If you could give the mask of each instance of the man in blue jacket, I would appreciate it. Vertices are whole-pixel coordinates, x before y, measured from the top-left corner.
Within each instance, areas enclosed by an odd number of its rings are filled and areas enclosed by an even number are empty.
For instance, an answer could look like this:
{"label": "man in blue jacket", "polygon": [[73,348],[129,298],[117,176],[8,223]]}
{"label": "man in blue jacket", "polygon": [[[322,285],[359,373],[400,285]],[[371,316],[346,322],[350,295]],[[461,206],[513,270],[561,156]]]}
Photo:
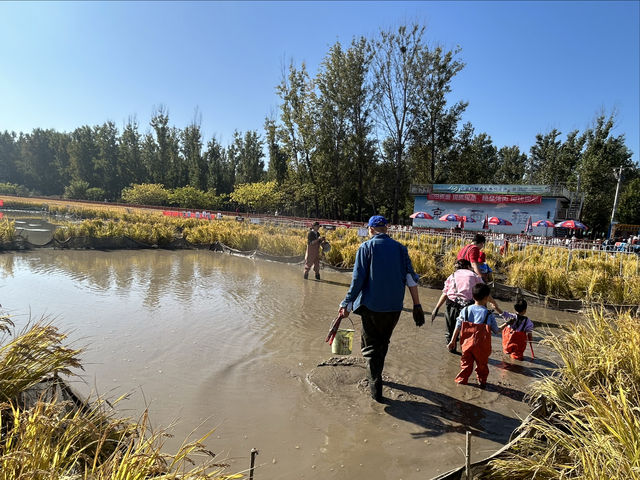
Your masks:
{"label": "man in blue jacket", "polygon": [[376,401],[382,401],[382,373],[390,339],[403,307],[405,286],[409,287],[413,303],[413,318],[417,326],[422,326],[425,322],[417,287],[418,276],[414,271],[409,257],[407,248],[387,235],[387,221],[382,215],[374,215],[369,219],[368,228],[371,239],[361,244],[357,252],[353,271],[352,282],[345,298],[341,303],[339,313],[346,318],[351,310],[361,315],[362,323],[361,349],[368,366],[368,377],[371,394]]}

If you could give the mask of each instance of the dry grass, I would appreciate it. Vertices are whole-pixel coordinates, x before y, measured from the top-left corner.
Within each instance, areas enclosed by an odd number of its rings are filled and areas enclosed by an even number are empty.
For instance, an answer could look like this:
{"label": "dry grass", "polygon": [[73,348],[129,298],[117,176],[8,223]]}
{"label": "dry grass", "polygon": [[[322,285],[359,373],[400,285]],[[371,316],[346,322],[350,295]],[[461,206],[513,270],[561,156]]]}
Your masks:
{"label": "dry grass", "polygon": [[549,338],[546,342],[562,357],[563,365],[556,374],[533,384],[532,403],[543,403],[549,413],[545,418],[533,420],[530,426],[532,435],[518,442],[512,452],[511,459],[491,461],[491,469],[486,478],[510,480],[531,479],[555,479],[559,478],[591,480],[612,479],[640,479],[640,329],[637,320],[626,314],[607,316],[600,312],[593,312],[590,317],[574,325],[566,335]]}
{"label": "dry grass", "polygon": [[0,219],[0,243],[9,243],[15,240],[16,236],[15,223],[7,219]]}

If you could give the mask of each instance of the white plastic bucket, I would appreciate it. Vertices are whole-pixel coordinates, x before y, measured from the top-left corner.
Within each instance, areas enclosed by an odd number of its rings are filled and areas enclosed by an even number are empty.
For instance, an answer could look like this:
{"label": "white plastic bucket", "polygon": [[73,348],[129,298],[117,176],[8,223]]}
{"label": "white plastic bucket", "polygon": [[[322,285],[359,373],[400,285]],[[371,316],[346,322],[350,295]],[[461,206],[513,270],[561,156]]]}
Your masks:
{"label": "white plastic bucket", "polygon": [[332,343],[332,353],[339,355],[350,355],[352,352],[353,340],[355,329],[345,329],[339,328],[336,333],[335,337]]}

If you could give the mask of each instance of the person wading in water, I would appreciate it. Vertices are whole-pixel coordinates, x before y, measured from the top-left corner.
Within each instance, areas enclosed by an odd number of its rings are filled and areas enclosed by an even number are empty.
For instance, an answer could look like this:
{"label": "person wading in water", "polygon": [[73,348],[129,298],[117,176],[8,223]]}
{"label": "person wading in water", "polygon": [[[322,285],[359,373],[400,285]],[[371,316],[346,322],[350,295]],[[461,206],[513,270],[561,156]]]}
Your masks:
{"label": "person wading in water", "polygon": [[346,318],[351,310],[362,317],[361,352],[367,363],[367,376],[372,399],[382,402],[382,372],[391,337],[402,310],[406,285],[408,287],[413,301],[413,318],[416,326],[421,327],[425,322],[424,313],[420,304],[417,283],[419,278],[413,269],[407,248],[387,235],[387,221],[382,215],[374,215],[368,221],[368,232],[371,239],[361,244],[356,255],[351,284],[345,298],[340,304],[339,315]]}
{"label": "person wading in water", "polygon": [[324,236],[320,236],[319,232],[320,224],[316,220],[310,229],[307,238],[307,247],[305,256],[304,279],[308,279],[309,270],[313,267],[315,274],[315,279],[320,280],[319,268],[320,256],[320,250],[322,242],[324,242],[325,238]]}

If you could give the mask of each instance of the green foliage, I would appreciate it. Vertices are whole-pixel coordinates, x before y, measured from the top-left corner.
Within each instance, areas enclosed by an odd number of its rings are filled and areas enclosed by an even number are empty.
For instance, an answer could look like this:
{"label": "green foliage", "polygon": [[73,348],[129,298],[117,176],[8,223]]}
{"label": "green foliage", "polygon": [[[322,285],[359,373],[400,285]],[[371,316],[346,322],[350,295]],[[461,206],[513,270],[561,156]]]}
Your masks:
{"label": "green foliage", "polygon": [[86,190],[86,197],[88,200],[95,201],[103,201],[106,197],[106,193],[104,189],[99,187],[91,187]]}
{"label": "green foliage", "polygon": [[239,184],[260,182],[264,175],[264,165],[262,149],[263,144],[256,131],[247,131],[243,136],[240,132],[234,131],[233,142],[227,152],[230,161],[235,167],[236,174],[234,183]]}
{"label": "green foliage", "polygon": [[28,191],[24,186],[10,183],[6,182],[7,183],[0,183],[0,194],[12,195],[19,196],[28,196]]}
{"label": "green foliage", "polygon": [[138,185],[133,185],[122,190],[122,200],[126,203],[145,205],[168,205],[169,193],[162,184],[140,184]]}
{"label": "green foliage", "polygon": [[243,206],[249,210],[258,212],[273,211],[277,209],[281,202],[282,196],[276,181],[258,182],[254,183],[237,185],[235,189],[230,196],[231,201]]}
{"label": "green foliage", "polygon": [[87,191],[89,187],[89,182],[82,180],[73,180],[71,184],[65,187],[64,194],[64,198],[75,199],[79,199],[83,200],[88,198],[87,195]]}
{"label": "green foliage", "polygon": [[209,200],[204,192],[191,186],[184,187],[173,189],[169,194],[168,198],[169,204],[184,208],[201,209],[205,208],[208,204]]}
{"label": "green foliage", "polygon": [[613,115],[606,117],[602,115],[595,120],[595,125],[586,132],[586,146],[578,169],[581,176],[581,188],[585,195],[583,220],[592,230],[604,232],[608,230],[617,181],[614,175],[614,169],[623,166],[631,170],[638,170],[631,162],[631,153],[624,143],[624,136],[612,137],[612,131],[615,124]]}
{"label": "green foliage", "polygon": [[620,223],[624,223],[636,225],[640,225],[640,177],[632,180],[625,187],[620,195],[617,218]]}

